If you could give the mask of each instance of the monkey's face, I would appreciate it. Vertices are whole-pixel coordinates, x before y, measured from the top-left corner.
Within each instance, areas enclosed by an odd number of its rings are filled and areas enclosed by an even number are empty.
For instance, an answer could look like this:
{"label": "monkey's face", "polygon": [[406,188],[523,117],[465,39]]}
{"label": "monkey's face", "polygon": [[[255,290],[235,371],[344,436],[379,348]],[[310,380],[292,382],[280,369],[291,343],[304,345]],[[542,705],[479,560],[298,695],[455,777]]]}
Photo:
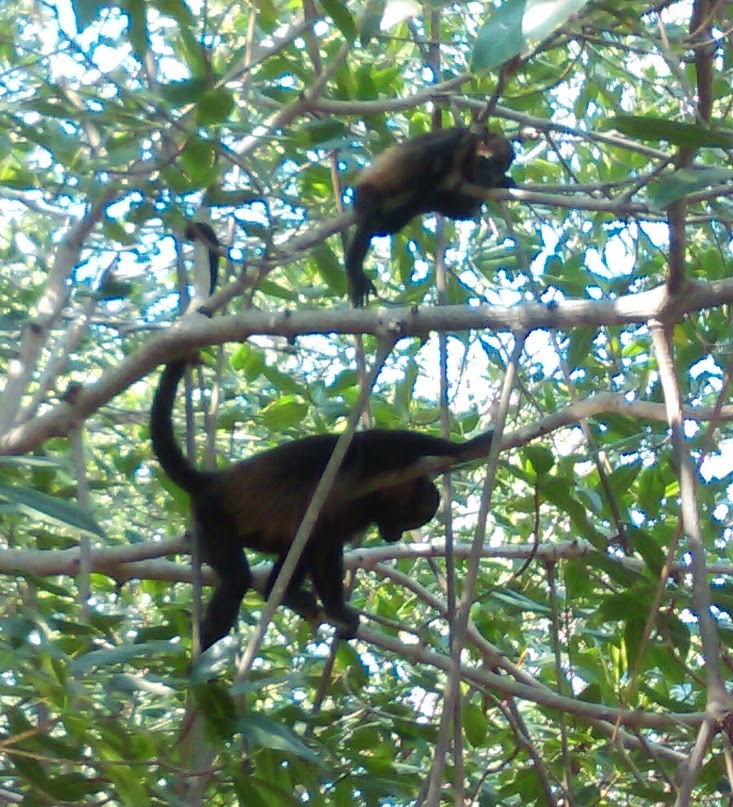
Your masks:
{"label": "monkey's face", "polygon": [[440,497],[437,487],[425,476],[410,481],[402,485],[393,487],[381,492],[378,513],[374,520],[384,541],[395,542],[401,539],[403,532],[422,526],[432,519],[437,511],[440,501]]}
{"label": "monkey's face", "polygon": [[475,153],[476,158],[472,170],[473,176],[465,178],[485,187],[492,187],[500,184],[500,180],[509,168],[514,158],[514,151],[511,143],[503,135],[487,130],[476,134]]}

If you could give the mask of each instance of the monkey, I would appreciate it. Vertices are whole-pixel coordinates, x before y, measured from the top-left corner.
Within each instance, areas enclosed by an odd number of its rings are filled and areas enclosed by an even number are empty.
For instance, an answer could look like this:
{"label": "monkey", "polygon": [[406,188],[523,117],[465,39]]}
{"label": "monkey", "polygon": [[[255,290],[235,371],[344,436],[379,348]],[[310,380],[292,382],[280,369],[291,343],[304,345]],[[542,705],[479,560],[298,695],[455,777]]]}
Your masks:
{"label": "monkey", "polygon": [[426,213],[439,213],[451,219],[468,219],[477,215],[484,201],[481,190],[512,187],[515,183],[506,174],[514,158],[513,146],[503,135],[484,129],[456,127],[429,132],[389,147],[358,175],[354,185],[354,209],[356,229],[346,253],[345,263],[351,301],[355,308],[363,306],[375,289],[362,268],[372,237],[398,233],[413,217]]}
{"label": "monkey", "polygon": [[[172,409],[178,385],[188,362],[183,359],[167,363],[161,375],[149,417],[153,451],[167,477],[190,495],[192,514],[204,558],[219,576],[199,631],[203,651],[228,634],[236,622],[241,603],[253,580],[244,549],[257,550],[277,557],[265,586],[268,596],[339,437],[329,432],[297,439],[260,453],[222,470],[199,470],[185,457],[173,433]],[[283,602],[305,618],[315,620],[318,614],[318,598],[327,617],[337,625],[339,638],[355,638],[360,616],[345,602],[343,545],[358,537],[371,525],[375,525],[383,541],[397,542],[405,531],[424,525],[434,517],[441,500],[436,485],[426,474],[372,489],[368,485],[382,474],[402,471],[425,457],[446,457],[457,464],[487,455],[493,435],[492,429],[461,443],[407,430],[370,429],[355,434],[286,591]],[[309,577],[313,591],[302,586]]]}

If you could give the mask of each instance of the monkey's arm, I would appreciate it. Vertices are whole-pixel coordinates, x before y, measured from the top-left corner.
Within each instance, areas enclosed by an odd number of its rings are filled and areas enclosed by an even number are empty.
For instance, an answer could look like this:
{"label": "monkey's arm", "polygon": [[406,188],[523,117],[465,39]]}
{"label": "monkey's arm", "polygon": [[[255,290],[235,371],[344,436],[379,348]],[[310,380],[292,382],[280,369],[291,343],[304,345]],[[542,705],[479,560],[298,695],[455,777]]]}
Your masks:
{"label": "monkey's arm", "polygon": [[480,205],[492,196],[491,191],[498,189],[510,189],[516,187],[515,181],[510,176],[503,176],[500,180],[490,185],[481,185],[466,181],[462,182],[455,193],[465,199],[469,198],[475,200],[477,205]]}
{"label": "monkey's arm", "polygon": [[376,292],[374,285],[363,270],[363,263],[369,248],[373,233],[367,221],[358,219],[355,233],[347,250],[345,260],[345,266],[351,302],[355,308],[362,307],[368,302],[369,295]]}

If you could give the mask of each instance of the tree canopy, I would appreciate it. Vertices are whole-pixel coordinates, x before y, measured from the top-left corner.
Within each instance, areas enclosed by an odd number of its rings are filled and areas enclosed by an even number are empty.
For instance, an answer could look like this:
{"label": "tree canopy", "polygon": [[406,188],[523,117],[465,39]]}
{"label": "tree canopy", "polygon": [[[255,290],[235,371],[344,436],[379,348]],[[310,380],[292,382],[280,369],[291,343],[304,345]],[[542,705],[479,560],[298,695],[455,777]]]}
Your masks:
{"label": "tree canopy", "polygon": [[[594,805],[727,803],[733,786],[731,573],[731,234],[733,14],[722,1],[515,0],[467,3],[328,0],[49,2],[15,1],[0,5],[0,337],[0,803],[31,805]],[[214,576],[191,561],[187,497],[165,477],[151,453],[148,420],[160,364],[198,352],[174,416],[182,439],[200,467],[220,467],[295,438],[361,426],[408,429],[462,440],[492,426],[498,435],[490,457],[440,476],[443,502],[437,518],[394,545],[371,535],[346,554],[351,603],[362,615],[357,639],[340,642],[328,622],[314,627],[285,607],[265,606],[261,593],[271,560],[255,554],[257,591],[247,593],[236,631],[197,658],[191,630]],[[355,177],[383,149],[430,130],[485,120],[514,143],[513,187],[490,190],[480,215],[469,222],[418,216],[395,236],[373,239],[365,265],[378,293],[363,310],[349,307],[344,263]],[[220,286],[199,313],[207,288],[208,252],[184,237],[191,220],[209,223],[221,242]]]}

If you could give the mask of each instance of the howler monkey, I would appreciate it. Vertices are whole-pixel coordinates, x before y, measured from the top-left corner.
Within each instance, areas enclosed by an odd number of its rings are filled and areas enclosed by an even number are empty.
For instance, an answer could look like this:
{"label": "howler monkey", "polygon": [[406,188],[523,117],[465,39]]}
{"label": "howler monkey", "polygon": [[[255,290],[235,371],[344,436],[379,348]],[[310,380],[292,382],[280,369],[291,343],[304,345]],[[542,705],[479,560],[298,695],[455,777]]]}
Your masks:
{"label": "howler monkey", "polygon": [[345,262],[353,306],[362,306],[375,288],[363,270],[363,263],[372,237],[398,233],[413,217],[426,213],[439,213],[453,219],[469,219],[476,215],[484,201],[480,191],[496,187],[512,187],[513,181],[505,175],[514,157],[513,146],[503,135],[484,129],[454,128],[433,131],[389,147],[358,175],[354,185],[354,209],[357,229],[347,251]]}
{"label": "howler monkey", "polygon": [[[167,364],[162,373],[151,410],[151,433],[153,450],[168,477],[191,496],[192,513],[204,556],[220,578],[200,626],[202,650],[226,635],[236,622],[239,606],[253,579],[243,548],[258,550],[278,556],[265,587],[269,594],[310,501],[339,437],[328,433],[295,440],[219,471],[198,470],[183,454],[173,433],[172,409],[178,384],[185,371],[185,359]],[[463,444],[409,431],[375,429],[356,433],[287,589],[284,602],[306,618],[317,616],[317,595],[328,617],[339,625],[341,637],[352,638],[356,633],[360,617],[344,600],[343,545],[374,523],[384,541],[397,542],[404,531],[419,527],[434,517],[439,504],[439,492],[426,474],[372,491],[368,483],[384,473],[403,470],[424,457],[448,457],[460,462],[486,455],[493,435],[490,430]],[[310,578],[314,592],[302,588],[306,577]]]}

